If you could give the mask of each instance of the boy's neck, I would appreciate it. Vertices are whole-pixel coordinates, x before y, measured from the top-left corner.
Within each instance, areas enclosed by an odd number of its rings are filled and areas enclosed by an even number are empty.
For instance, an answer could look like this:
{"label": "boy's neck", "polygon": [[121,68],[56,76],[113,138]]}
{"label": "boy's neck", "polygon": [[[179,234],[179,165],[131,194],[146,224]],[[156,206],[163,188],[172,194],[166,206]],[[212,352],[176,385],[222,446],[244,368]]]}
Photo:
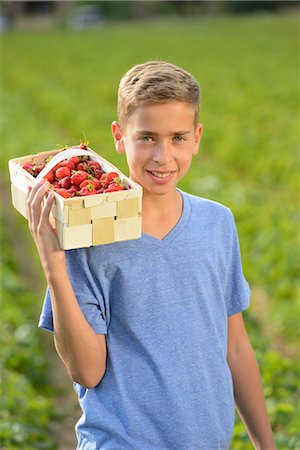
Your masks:
{"label": "boy's neck", "polygon": [[156,217],[157,219],[170,216],[177,213],[182,210],[182,200],[181,195],[177,189],[164,195],[153,195],[146,192],[143,193],[142,206],[142,211],[143,217],[151,218],[155,219]]}
{"label": "boy's neck", "polygon": [[142,215],[142,232],[161,240],[176,226],[182,214],[183,206],[183,201],[180,193],[177,190],[161,196],[148,194],[144,192],[143,196]]}

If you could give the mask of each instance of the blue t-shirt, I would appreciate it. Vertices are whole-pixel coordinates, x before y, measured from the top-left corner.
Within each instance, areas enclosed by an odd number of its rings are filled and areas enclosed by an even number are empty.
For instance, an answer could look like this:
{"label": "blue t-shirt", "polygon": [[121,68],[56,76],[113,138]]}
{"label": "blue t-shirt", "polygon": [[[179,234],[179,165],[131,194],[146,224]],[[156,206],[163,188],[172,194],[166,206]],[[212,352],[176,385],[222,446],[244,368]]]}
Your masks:
{"label": "blue t-shirt", "polygon": [[[105,376],[95,388],[89,389],[74,383],[83,413],[76,426],[79,450],[207,450],[228,449],[232,438],[234,422],[234,402],[232,377],[227,361],[227,331],[228,317],[247,308],[249,304],[250,289],[243,275],[237,234],[233,216],[229,209],[216,202],[191,195],[179,190],[183,198],[183,210],[180,220],[162,241],[144,233],[140,239],[67,251],[67,267],[76,297],[89,323],[97,333],[107,334],[107,366]],[[53,330],[51,301],[48,290],[38,326]]]}

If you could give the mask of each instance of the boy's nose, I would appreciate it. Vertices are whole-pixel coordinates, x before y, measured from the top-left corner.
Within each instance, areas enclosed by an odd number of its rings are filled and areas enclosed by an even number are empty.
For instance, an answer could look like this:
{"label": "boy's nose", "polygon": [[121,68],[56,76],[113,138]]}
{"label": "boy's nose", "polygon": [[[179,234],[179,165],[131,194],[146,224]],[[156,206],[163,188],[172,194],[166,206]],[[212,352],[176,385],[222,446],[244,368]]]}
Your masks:
{"label": "boy's nose", "polygon": [[161,165],[165,165],[169,163],[172,159],[172,154],[171,149],[168,143],[160,142],[156,147],[153,157],[153,161],[158,163]]}

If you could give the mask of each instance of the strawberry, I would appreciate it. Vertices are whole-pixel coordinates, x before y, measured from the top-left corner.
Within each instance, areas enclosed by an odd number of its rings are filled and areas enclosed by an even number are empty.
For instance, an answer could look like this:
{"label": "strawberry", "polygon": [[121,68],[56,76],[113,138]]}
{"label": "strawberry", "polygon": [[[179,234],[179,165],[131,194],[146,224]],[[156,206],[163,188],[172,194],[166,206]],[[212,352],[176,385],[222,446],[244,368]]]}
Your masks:
{"label": "strawberry", "polygon": [[87,165],[87,163],[83,161],[81,161],[76,165],[76,169],[77,171],[80,170],[86,171]]}
{"label": "strawberry", "polygon": [[67,167],[59,167],[55,172],[55,177],[58,179],[63,179],[61,178],[69,177],[71,173],[69,168]]}
{"label": "strawberry", "polygon": [[92,180],[92,182],[94,185],[96,190],[101,188],[102,186],[101,181],[99,179],[95,178]]}
{"label": "strawberry", "polygon": [[80,185],[80,189],[81,189],[86,186],[92,185],[96,188],[94,189],[100,189],[101,185],[101,184],[100,180],[96,179],[90,179],[90,175],[88,178],[89,179],[84,180]]}
{"label": "strawberry", "polygon": [[71,181],[73,185],[79,186],[82,182],[88,178],[88,174],[85,172],[80,170],[78,171],[74,171],[72,175],[71,176]]}
{"label": "strawberry", "polygon": [[103,173],[100,178],[101,183],[103,186],[107,183],[106,182],[107,173]]}
{"label": "strawberry", "polygon": [[100,169],[95,169],[93,173],[93,174],[95,178],[100,179],[103,174],[103,171]]}
{"label": "strawberry", "polygon": [[71,197],[71,196],[70,192],[66,189],[62,188],[54,188],[54,191],[60,195],[65,198],[67,198]]}
{"label": "strawberry", "polygon": [[92,161],[88,161],[88,163],[87,163],[89,167],[93,169],[93,171],[101,169],[101,168],[100,164],[96,161],[90,160]]}
{"label": "strawberry", "polygon": [[110,183],[108,187],[104,190],[104,193],[114,192],[116,191],[125,190],[124,186],[123,186],[120,184],[116,182],[111,182],[113,183]]}
{"label": "strawberry", "polygon": [[91,180],[87,179],[83,181],[82,181],[79,186],[80,190],[81,189],[86,186],[90,184],[91,182]]}
{"label": "strawberry", "polygon": [[25,162],[20,164],[22,168],[32,175],[34,175],[35,171],[35,165],[33,163],[29,163]]}
{"label": "strawberry", "polygon": [[119,178],[119,174],[115,172],[108,172],[105,181],[105,186],[108,187],[108,186],[111,182],[115,180],[115,178]]}
{"label": "strawberry", "polygon": [[59,180],[59,184],[61,188],[69,189],[71,186],[72,185],[70,176],[66,176],[68,177],[65,177]]}
{"label": "strawberry", "polygon": [[71,197],[72,197],[76,196],[77,192],[77,186],[72,185],[68,190],[69,194],[70,192]]}
{"label": "strawberry", "polygon": [[93,195],[97,193],[97,192],[94,185],[91,183],[88,184],[80,189],[80,193],[82,196]]}
{"label": "strawberry", "polygon": [[55,178],[55,174],[53,170],[50,170],[43,178],[51,183],[53,182]]}
{"label": "strawberry", "polygon": [[75,170],[75,163],[70,159],[66,159],[61,162],[61,167],[67,167],[71,170]]}
{"label": "strawberry", "polygon": [[44,168],[46,164],[45,163],[41,163],[36,167],[36,171],[38,175]]}
{"label": "strawberry", "polygon": [[59,163],[55,165],[52,169],[54,172],[55,173],[58,168],[59,168],[61,163]]}
{"label": "strawberry", "polygon": [[80,161],[79,157],[75,156],[71,157],[68,159],[73,162],[75,166],[80,162]]}

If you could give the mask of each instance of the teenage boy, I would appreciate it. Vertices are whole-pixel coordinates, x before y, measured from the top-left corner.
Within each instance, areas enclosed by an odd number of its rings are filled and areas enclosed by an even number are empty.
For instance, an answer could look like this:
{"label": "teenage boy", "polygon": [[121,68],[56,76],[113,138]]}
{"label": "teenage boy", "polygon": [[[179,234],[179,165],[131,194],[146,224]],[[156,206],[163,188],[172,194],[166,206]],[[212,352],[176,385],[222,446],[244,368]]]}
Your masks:
{"label": "teenage boy", "polygon": [[234,423],[234,401],[255,449],[274,450],[275,446],[266,410],[258,366],[244,326],[242,313],[249,305],[249,287],[243,275],[237,234],[233,217],[229,209],[215,202],[183,192],[176,186],[189,169],[193,156],[197,154],[203,127],[198,123],[199,101],[199,86],[193,76],[181,68],[162,61],[151,61],[131,68],[121,80],[118,95],[118,122],[112,123],[112,132],[117,152],[126,154],[131,179],[143,186],[142,215],[142,235],[141,239],[67,251],[61,250],[48,219],[54,196],[48,191],[49,183],[39,184],[30,191],[28,198],[29,225],[34,238],[49,287],[39,325],[54,332],[55,345],[75,384],[83,414],[76,426],[79,450],[207,450],[228,449],[232,438]]}

